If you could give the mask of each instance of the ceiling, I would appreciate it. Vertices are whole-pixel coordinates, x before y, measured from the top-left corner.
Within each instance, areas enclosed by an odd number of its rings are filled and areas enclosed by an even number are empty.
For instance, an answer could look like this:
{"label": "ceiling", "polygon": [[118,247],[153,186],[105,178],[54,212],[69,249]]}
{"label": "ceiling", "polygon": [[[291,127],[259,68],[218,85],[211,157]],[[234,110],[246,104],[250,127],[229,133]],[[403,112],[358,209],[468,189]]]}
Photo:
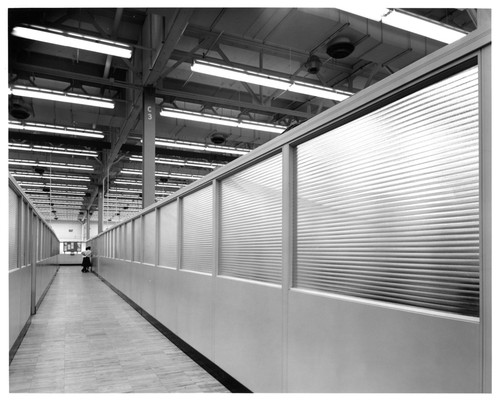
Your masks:
{"label": "ceiling", "polygon": [[[126,59],[24,39],[9,34],[9,86],[20,85],[109,98],[115,101],[115,109],[109,109],[12,96],[9,102],[9,121],[27,126],[34,123],[103,131],[104,138],[90,138],[9,128],[9,170],[47,220],[85,220],[87,209],[91,212],[90,221],[97,221],[97,186],[104,185],[104,222],[112,224],[142,209],[141,164],[143,124],[142,99],[144,87],[154,87],[156,104],[156,138],[211,144],[218,140],[220,145],[251,150],[279,135],[242,128],[228,127],[163,117],[158,114],[163,106],[292,127],[336,105],[336,101],[200,74],[190,70],[194,60],[204,60],[356,93],[444,46],[443,43],[363,18],[337,9],[259,8],[205,8],[185,9],[81,8],[23,9],[10,8],[8,15],[9,31],[22,24],[39,25],[129,44],[133,49],[132,59]],[[156,157],[164,161],[156,163],[156,201],[238,157],[238,155],[156,146]],[[469,32],[475,29],[475,9],[407,9],[411,12]],[[352,53],[342,58],[327,53],[327,48],[340,38],[354,46]]]}

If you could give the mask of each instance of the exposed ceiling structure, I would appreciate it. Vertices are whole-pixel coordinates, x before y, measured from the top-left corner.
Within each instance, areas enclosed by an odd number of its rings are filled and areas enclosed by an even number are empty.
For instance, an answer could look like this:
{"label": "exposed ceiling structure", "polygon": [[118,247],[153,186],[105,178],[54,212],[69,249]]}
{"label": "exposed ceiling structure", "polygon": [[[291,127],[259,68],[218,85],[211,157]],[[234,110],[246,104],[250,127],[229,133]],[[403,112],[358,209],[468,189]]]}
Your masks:
{"label": "exposed ceiling structure", "polygon": [[[289,82],[293,81],[325,87],[349,94],[354,94],[442,47],[444,43],[337,9],[257,8],[134,9],[130,8],[59,8],[55,9],[9,9],[9,87],[26,87],[111,99],[115,108],[78,105],[11,94],[9,101],[9,170],[47,220],[84,220],[89,209],[92,221],[96,220],[98,186],[104,187],[104,220],[112,224],[142,209],[141,183],[143,119],[142,107],[144,88],[154,88],[156,109],[156,200],[160,199],[279,135],[286,135],[286,130],[336,105],[335,100],[205,74],[192,70],[193,62],[216,63]],[[23,38],[11,34],[14,27],[33,25],[100,38],[129,45],[133,51],[130,59]],[[409,9],[405,11],[469,32],[476,28],[475,9]],[[227,120],[263,123],[282,126],[283,133],[273,133],[240,125],[236,127],[162,116],[161,109],[173,109],[213,115]]]}

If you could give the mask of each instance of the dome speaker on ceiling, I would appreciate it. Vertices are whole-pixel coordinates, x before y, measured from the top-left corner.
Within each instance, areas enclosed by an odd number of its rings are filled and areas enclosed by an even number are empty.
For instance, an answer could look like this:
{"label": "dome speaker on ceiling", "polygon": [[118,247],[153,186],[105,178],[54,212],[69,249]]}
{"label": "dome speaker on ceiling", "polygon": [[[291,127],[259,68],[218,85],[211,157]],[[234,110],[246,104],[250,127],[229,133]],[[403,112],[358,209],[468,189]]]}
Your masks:
{"label": "dome speaker on ceiling", "polygon": [[31,105],[19,97],[12,97],[9,103],[9,112],[12,117],[18,120],[25,120],[29,118],[33,113]]}
{"label": "dome speaker on ceiling", "polygon": [[218,145],[225,143],[226,139],[224,135],[216,132],[217,133],[213,133],[210,137],[211,142]]}
{"label": "dome speaker on ceiling", "polygon": [[340,37],[334,39],[328,43],[326,51],[329,56],[335,59],[341,59],[346,57],[350,55],[354,51],[355,47],[352,43],[350,39],[345,37]]}
{"label": "dome speaker on ceiling", "polygon": [[321,68],[322,64],[321,60],[317,56],[313,55],[311,55],[308,59],[305,64],[307,71],[311,74],[318,74]]}

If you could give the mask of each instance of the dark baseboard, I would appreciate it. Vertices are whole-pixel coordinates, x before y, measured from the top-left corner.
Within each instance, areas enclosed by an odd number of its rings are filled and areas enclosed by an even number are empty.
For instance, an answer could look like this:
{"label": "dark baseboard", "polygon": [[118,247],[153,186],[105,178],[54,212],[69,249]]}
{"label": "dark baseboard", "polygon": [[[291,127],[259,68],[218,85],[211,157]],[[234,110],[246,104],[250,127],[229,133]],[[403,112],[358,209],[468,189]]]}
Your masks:
{"label": "dark baseboard", "polygon": [[93,272],[99,279],[109,287],[148,321],[159,331],[188,356],[213,377],[228,389],[231,393],[252,393],[250,390],[234,378],[179,337],[166,327],[159,321],[144,310],[132,300],[116,288],[100,275],[95,272]]}
{"label": "dark baseboard", "polygon": [[37,311],[39,307],[47,293],[53,282],[57,274],[60,267],[59,265],[54,274],[46,288],[42,294],[40,298],[40,299],[36,305],[36,309],[35,310]]}
{"label": "dark baseboard", "polygon": [[[9,365],[10,365],[16,354],[28,330],[31,323],[32,316],[31,314],[26,323],[17,338],[9,352]],[[58,267],[52,278],[44,291],[35,307],[35,311],[38,309],[49,289],[54,280],[54,279],[58,272],[59,268]]]}
{"label": "dark baseboard", "polygon": [[28,330],[31,323],[31,316],[32,318],[31,314],[24,326],[13,345],[10,350],[9,353],[9,365],[10,365],[16,354]]}

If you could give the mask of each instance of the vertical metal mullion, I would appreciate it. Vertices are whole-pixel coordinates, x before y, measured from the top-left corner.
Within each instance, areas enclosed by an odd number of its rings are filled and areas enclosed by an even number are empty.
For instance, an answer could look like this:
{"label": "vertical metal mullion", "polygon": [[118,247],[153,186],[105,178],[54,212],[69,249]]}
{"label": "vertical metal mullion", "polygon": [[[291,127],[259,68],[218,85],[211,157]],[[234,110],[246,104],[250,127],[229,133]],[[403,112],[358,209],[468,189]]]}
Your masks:
{"label": "vertical metal mullion", "polygon": [[31,290],[30,311],[32,315],[36,314],[36,259],[36,250],[37,228],[37,219],[35,214],[30,210],[30,219],[31,233],[30,240],[31,254],[30,258],[31,262]]}
{"label": "vertical metal mullion", "polygon": [[135,231],[136,219],[134,219],[130,222],[132,223],[131,232],[132,230],[131,237],[131,260],[132,262],[135,261],[135,241],[136,243],[135,235]]}
{"label": "vertical metal mullion", "polygon": [[282,188],[282,271],[282,392],[288,392],[288,386],[287,379],[288,377],[288,316],[289,294],[292,284],[293,272],[295,268],[295,224],[296,176],[296,148],[288,144],[283,147]]}
{"label": "vertical metal mullion", "polygon": [[482,364],[482,393],[492,393],[492,311],[491,307],[492,299],[492,223],[492,159],[491,154],[492,138],[491,134],[492,130],[491,116],[492,108],[492,82],[491,67],[492,59],[491,45],[482,49],[479,54],[479,115],[480,128],[479,132],[480,156],[479,176],[480,184],[480,273],[481,277],[480,286],[480,311],[482,354],[481,360]]}
{"label": "vertical metal mullion", "polygon": [[155,255],[154,262],[155,266],[159,266],[159,258],[160,238],[160,215],[158,207],[156,207],[155,210]]}
{"label": "vertical metal mullion", "polygon": [[212,275],[215,277],[219,274],[219,265],[220,243],[220,182],[215,179],[212,181],[213,191],[213,198],[212,202],[213,214],[212,218],[213,224],[213,267]]}
{"label": "vertical metal mullion", "polygon": [[177,200],[177,270],[180,270],[182,266],[182,260],[183,238],[183,199],[179,197]]}
{"label": "vertical metal mullion", "polygon": [[144,256],[145,252],[144,248],[145,242],[144,243],[145,227],[145,216],[143,213],[140,217],[140,221],[141,229],[140,227],[141,238],[141,242],[139,250],[141,255],[140,256],[140,263],[144,263]]}
{"label": "vertical metal mullion", "polygon": [[212,286],[211,303],[211,343],[212,357],[215,357],[215,305],[217,278],[219,271],[220,241],[220,226],[221,211],[220,206],[221,202],[220,181],[214,179],[212,182],[212,208],[213,242],[212,246],[213,254]]}
{"label": "vertical metal mullion", "polygon": [[16,222],[17,228],[16,238],[17,246],[17,263],[17,267],[15,268],[20,268],[22,265],[21,259],[22,253],[22,212],[23,202],[22,197],[16,194],[17,198],[18,207],[17,208],[18,212],[17,217],[17,224]]}

